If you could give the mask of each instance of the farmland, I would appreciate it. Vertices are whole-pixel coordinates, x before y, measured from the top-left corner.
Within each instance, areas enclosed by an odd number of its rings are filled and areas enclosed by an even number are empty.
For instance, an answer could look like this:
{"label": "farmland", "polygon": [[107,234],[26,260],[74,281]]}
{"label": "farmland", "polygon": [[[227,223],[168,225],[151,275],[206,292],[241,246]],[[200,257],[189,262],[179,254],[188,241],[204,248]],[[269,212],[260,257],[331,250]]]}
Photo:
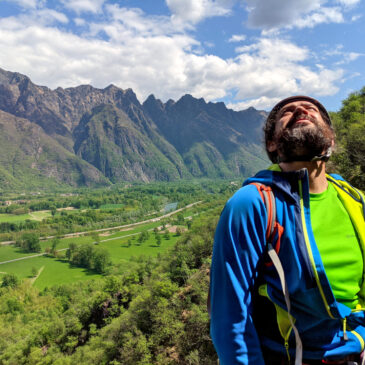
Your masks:
{"label": "farmland", "polygon": [[[0,245],[0,278],[13,273],[19,280],[28,281],[41,290],[47,287],[92,279],[111,274],[119,274],[132,269],[141,257],[157,257],[173,247],[182,232],[188,230],[194,218],[198,216],[207,209],[207,202],[214,201],[213,197],[224,194],[232,190],[232,186],[225,183],[206,183],[199,185],[176,185],[173,189],[170,184],[166,189],[154,185],[139,186],[111,193],[103,191],[98,192],[74,193],[68,198],[61,197],[58,201],[56,196],[37,196],[16,209],[12,208],[0,215],[0,222],[4,230],[9,226],[9,231],[3,234],[3,240],[10,239],[11,244]],[[93,245],[110,257],[110,266],[106,272],[99,273],[92,269],[73,264],[67,257],[67,252],[70,246],[80,247],[84,245]],[[27,235],[35,235],[40,246],[34,251],[27,250],[21,243]],[[16,212],[27,211],[23,214],[13,214],[12,210]]]}

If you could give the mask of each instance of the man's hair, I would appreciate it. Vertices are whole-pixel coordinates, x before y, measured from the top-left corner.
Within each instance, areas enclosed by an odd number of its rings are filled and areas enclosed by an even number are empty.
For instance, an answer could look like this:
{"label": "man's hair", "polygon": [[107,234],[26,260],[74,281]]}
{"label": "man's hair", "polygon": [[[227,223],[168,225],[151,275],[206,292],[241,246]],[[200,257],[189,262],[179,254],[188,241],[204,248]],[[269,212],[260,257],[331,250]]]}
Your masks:
{"label": "man's hair", "polygon": [[267,117],[266,122],[263,128],[265,141],[265,146],[267,154],[270,160],[274,163],[276,163],[278,159],[277,151],[268,152],[268,146],[269,142],[273,141],[275,132],[275,127],[277,119],[277,115],[281,108],[287,104],[293,102],[302,100],[307,101],[317,106],[324,122],[328,124],[332,129],[332,125],[330,117],[326,109],[320,102],[313,98],[306,96],[301,95],[297,96],[292,96],[284,99],[275,105]]}

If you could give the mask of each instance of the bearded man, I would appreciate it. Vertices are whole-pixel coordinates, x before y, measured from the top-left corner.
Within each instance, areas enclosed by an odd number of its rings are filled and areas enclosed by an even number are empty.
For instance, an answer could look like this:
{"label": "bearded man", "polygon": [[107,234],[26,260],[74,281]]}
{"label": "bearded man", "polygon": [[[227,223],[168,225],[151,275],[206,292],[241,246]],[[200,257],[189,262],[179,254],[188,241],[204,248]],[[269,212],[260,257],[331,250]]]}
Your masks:
{"label": "bearded man", "polygon": [[[365,337],[365,296],[364,263],[365,249],[364,196],[338,175],[328,175],[325,168],[333,147],[335,137],[328,112],[320,102],[308,96],[293,96],[279,102],[269,114],[264,128],[266,149],[269,157],[274,164],[269,168],[248,179],[227,203],[222,213],[216,230],[211,270],[210,300],[211,320],[211,334],[221,365],[246,364],[258,365],[265,364],[275,365],[364,364],[363,354]],[[266,199],[275,204],[268,206]]]}

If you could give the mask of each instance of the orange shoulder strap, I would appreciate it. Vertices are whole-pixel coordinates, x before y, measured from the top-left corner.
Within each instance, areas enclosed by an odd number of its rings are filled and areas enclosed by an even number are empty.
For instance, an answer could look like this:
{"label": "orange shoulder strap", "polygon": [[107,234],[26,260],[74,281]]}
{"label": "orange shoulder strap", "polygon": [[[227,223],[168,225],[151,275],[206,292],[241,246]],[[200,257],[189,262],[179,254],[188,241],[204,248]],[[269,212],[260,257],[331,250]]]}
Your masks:
{"label": "orange shoulder strap", "polygon": [[251,185],[255,185],[258,190],[265,206],[267,211],[268,219],[266,233],[266,238],[267,242],[269,242],[273,235],[275,227],[276,217],[276,211],[275,198],[272,190],[271,187],[260,183],[251,183]]}

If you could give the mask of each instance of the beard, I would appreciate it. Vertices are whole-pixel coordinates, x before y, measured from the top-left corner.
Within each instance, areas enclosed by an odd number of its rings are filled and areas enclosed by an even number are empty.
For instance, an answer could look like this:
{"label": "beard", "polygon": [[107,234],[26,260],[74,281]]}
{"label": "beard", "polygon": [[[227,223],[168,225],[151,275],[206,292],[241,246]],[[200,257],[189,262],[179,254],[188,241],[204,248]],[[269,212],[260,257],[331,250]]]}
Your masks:
{"label": "beard", "polygon": [[[332,142],[334,139],[334,133],[331,127],[327,124],[320,124],[314,119],[309,117],[305,118],[299,116],[288,123],[288,125],[277,135],[276,140],[278,156],[280,156],[281,162],[304,161],[310,161],[314,158],[322,155],[328,151],[332,146]],[[311,124],[299,125],[294,124],[300,119],[307,119],[311,121]]]}

